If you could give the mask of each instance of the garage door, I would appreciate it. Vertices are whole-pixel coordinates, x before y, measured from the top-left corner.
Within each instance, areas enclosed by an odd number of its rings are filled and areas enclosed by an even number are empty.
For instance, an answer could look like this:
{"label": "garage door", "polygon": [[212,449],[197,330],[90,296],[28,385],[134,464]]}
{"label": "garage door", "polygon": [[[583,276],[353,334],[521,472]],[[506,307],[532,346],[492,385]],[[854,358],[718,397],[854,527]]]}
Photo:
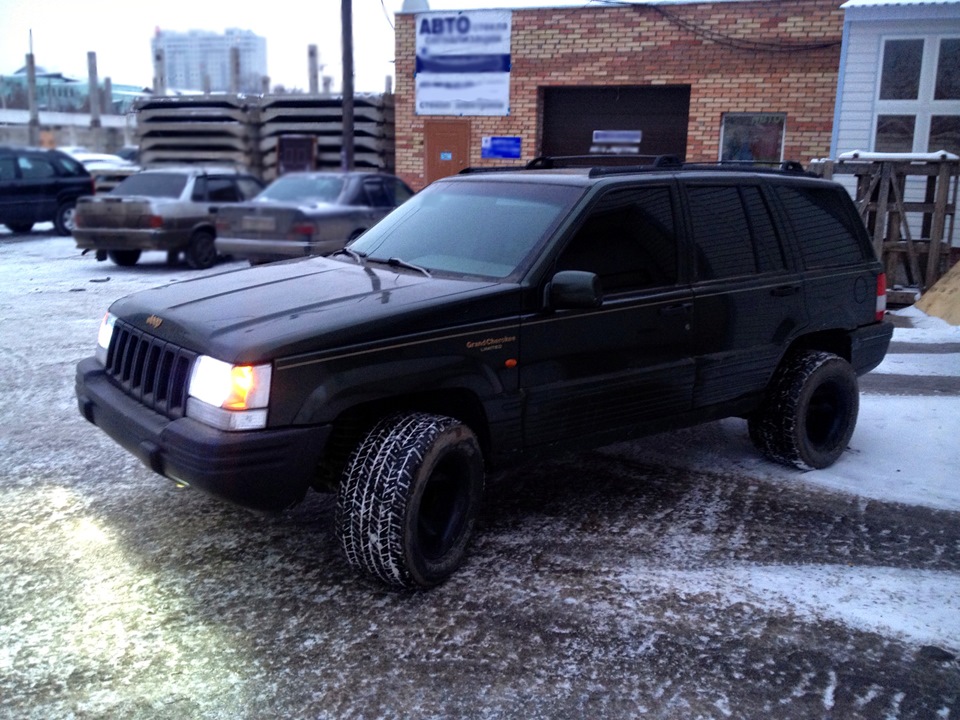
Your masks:
{"label": "garage door", "polygon": [[673,154],[685,159],[690,98],[690,86],[649,87],[633,86],[603,87],[544,88],[544,128],[542,154],[555,156],[588,154],[593,144],[593,134],[595,130],[642,131],[639,153],[647,155]]}

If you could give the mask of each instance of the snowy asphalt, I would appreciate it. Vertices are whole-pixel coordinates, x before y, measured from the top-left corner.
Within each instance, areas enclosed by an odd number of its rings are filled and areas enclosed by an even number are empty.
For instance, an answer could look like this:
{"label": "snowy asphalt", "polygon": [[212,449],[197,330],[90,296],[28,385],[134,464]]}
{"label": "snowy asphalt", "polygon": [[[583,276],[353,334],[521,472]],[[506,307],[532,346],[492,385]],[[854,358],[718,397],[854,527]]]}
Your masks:
{"label": "snowy asphalt", "polygon": [[[752,458],[744,424],[731,420],[518,469],[491,481],[478,536],[464,569],[430,593],[398,593],[354,576],[341,558],[332,532],[332,500],[318,494],[276,518],[237,509],[153,475],[78,415],[73,390],[75,363],[91,353],[100,317],[111,300],[139,289],[204,274],[165,266],[160,254],[131,269],[80,257],[70,240],[37,233],[31,236],[0,235],[0,359],[0,718],[551,718],[960,719],[960,510],[819,489],[795,473]],[[909,375],[887,372],[863,378],[865,422],[901,402],[947,417],[946,437],[960,437],[960,342],[915,346],[896,337],[895,358],[941,356],[956,372]],[[957,452],[890,430],[906,469],[943,451],[950,469]],[[725,454],[707,464],[686,459],[719,443]]]}

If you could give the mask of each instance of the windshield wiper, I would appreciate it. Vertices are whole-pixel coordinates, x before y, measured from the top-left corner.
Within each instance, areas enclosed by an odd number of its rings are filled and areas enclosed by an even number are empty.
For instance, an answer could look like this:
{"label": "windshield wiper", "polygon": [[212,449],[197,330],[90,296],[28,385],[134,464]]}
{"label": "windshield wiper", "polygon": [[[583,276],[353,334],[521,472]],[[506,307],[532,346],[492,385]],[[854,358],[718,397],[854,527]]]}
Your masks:
{"label": "windshield wiper", "polygon": [[391,257],[385,260],[381,258],[367,258],[369,262],[384,264],[394,268],[401,267],[419,272],[423,274],[428,278],[432,278],[431,273],[426,269],[422,267],[404,260],[398,257]]}
{"label": "windshield wiper", "polygon": [[357,264],[363,265],[366,254],[351,249],[347,247],[344,247],[332,253],[332,255],[345,254],[347,255],[357,262]]}
{"label": "windshield wiper", "polygon": [[428,278],[432,277],[431,273],[426,269],[397,257],[389,257],[386,263],[392,267],[401,267],[423,273]]}

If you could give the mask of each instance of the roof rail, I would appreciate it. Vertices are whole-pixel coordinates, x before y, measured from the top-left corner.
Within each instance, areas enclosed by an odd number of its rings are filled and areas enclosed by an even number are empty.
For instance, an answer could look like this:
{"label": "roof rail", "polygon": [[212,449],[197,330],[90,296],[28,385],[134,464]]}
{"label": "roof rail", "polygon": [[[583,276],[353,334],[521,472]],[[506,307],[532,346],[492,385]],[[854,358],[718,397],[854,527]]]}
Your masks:
{"label": "roof rail", "polygon": [[[678,155],[595,155],[539,156],[521,166],[471,167],[461,170],[459,174],[469,174],[526,170],[547,170],[563,168],[578,168],[589,171],[589,177],[596,177],[662,170],[718,170],[750,172],[800,174],[812,176],[817,175],[805,170],[799,161],[785,161],[781,162],[763,161],[730,160],[713,163],[685,163]],[[614,160],[621,162],[632,161],[628,164],[599,165],[597,161]],[[646,163],[636,161],[648,160]]]}

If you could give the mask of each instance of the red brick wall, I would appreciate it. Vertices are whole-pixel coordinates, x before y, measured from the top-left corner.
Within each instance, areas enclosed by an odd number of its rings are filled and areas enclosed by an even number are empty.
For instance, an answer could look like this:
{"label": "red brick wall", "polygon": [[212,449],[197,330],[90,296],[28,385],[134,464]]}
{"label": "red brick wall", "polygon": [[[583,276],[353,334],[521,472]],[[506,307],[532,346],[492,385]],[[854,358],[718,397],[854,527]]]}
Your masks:
{"label": "red brick wall", "polygon": [[[687,160],[715,162],[719,155],[721,117],[724,112],[787,113],[787,125],[784,157],[804,162],[829,154],[839,63],[843,14],[840,0],[759,0],[752,2],[729,2],[647,6],[623,6],[513,10],[512,20],[511,116],[501,117],[470,117],[472,167],[504,162],[480,159],[480,138],[487,135],[522,136],[524,161],[539,153],[541,128],[538,89],[549,86],[662,85],[690,85],[691,93],[687,151]],[[415,15],[397,15],[396,32],[396,160],[398,174],[418,189],[424,185],[424,120],[437,117],[414,114]]]}

